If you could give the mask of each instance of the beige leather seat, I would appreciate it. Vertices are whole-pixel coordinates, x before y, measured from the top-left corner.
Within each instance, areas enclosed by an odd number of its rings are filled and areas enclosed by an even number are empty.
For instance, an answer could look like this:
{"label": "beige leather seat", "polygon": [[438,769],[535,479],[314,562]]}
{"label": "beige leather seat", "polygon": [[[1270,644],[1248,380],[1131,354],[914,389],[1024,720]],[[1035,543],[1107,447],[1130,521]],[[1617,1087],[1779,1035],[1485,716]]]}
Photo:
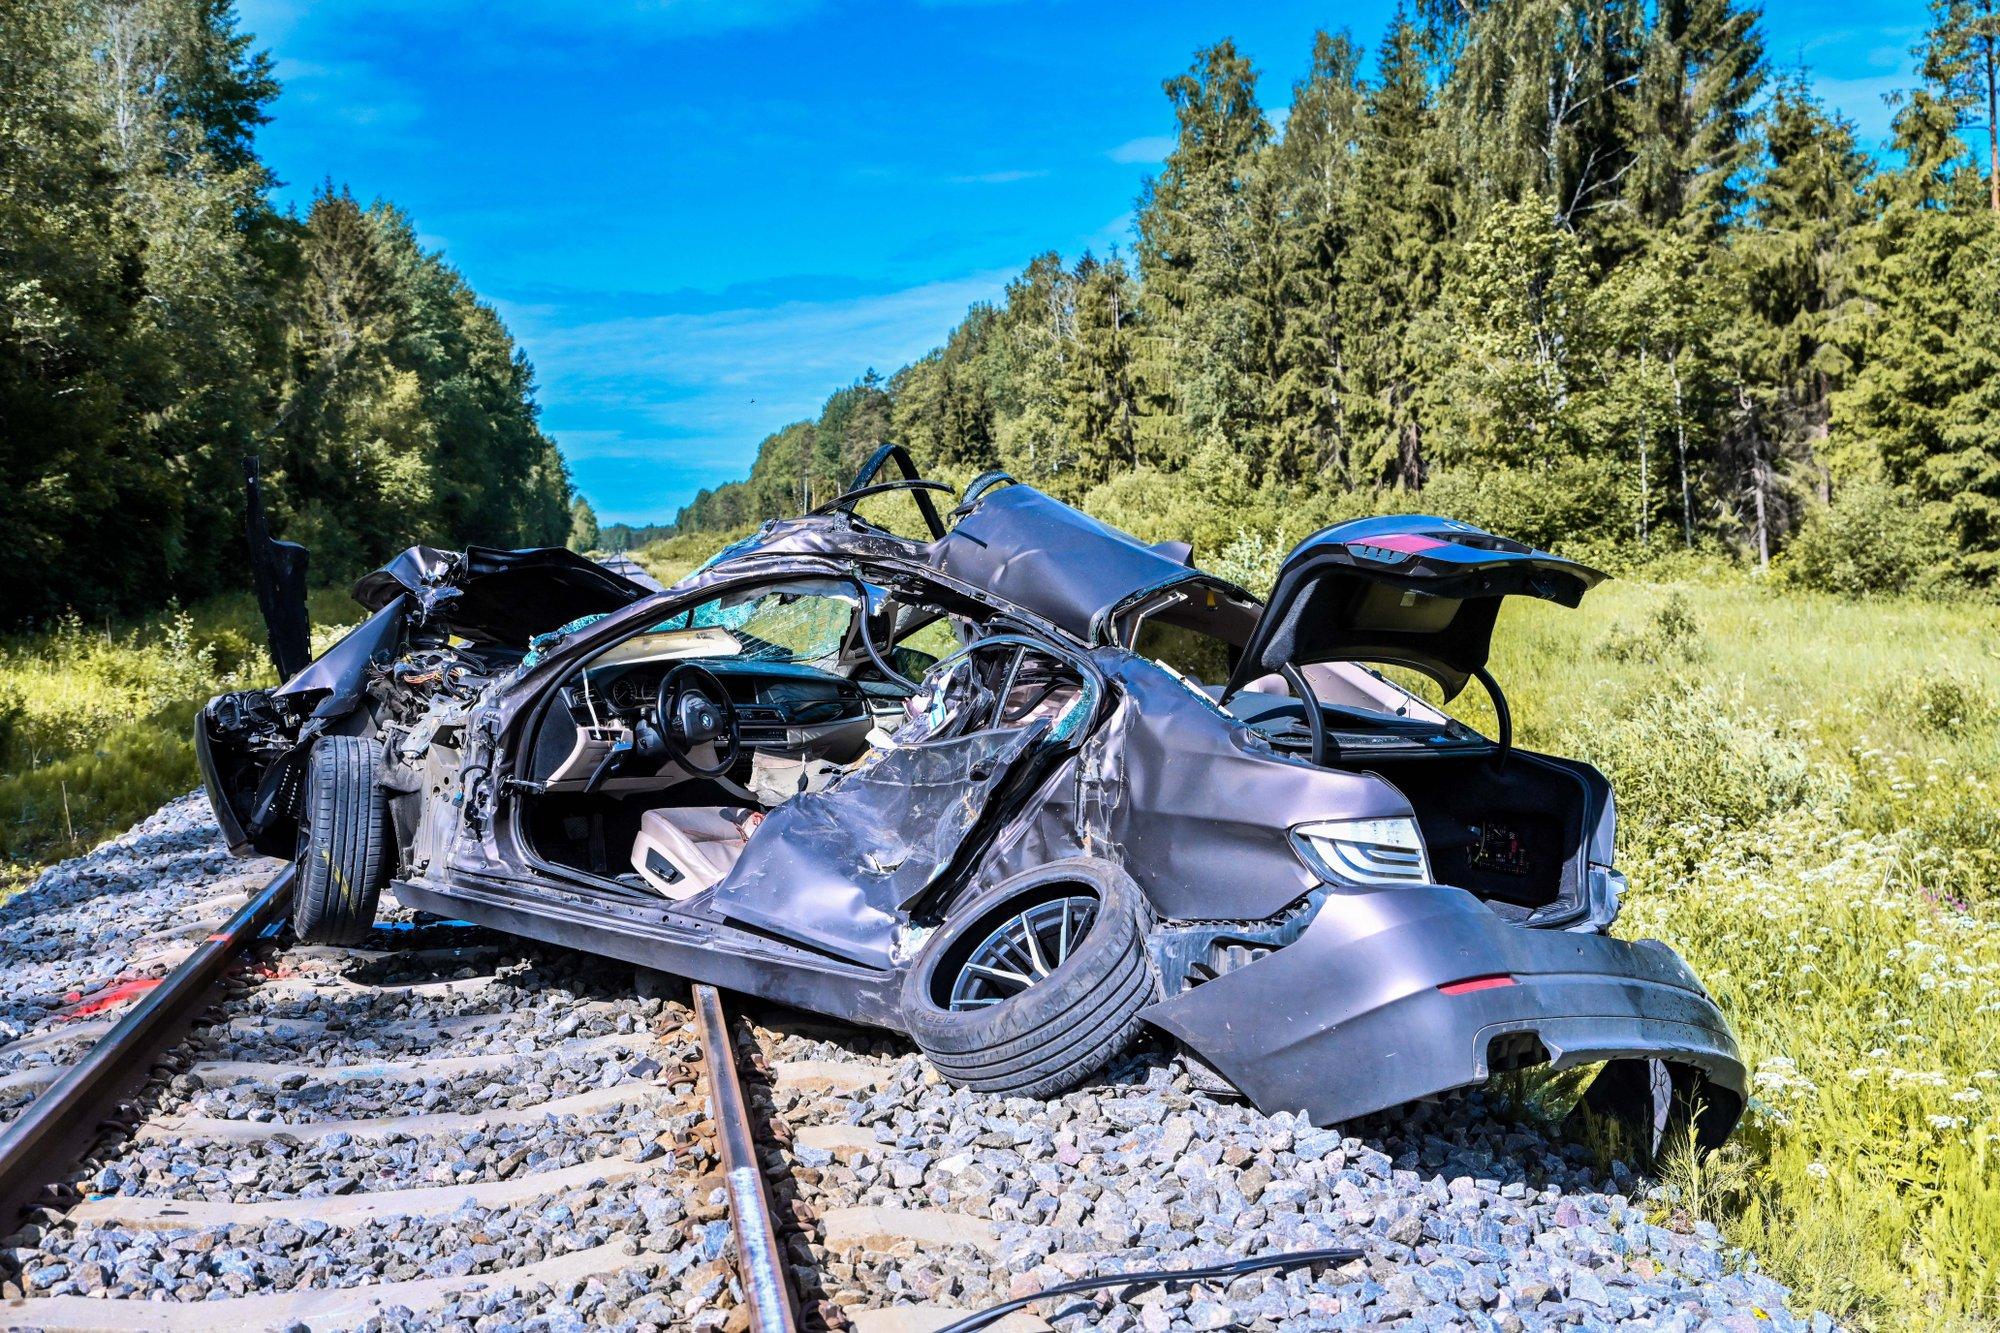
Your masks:
{"label": "beige leather seat", "polygon": [[[1444,713],[1353,663],[1334,662],[1308,665],[1301,670],[1320,703],[1402,715],[1441,724],[1447,719]],[[1291,696],[1290,684],[1275,672],[1251,680],[1245,688],[1251,692],[1279,696]]]}
{"label": "beige leather seat", "polygon": [[635,871],[656,891],[674,901],[684,900],[719,882],[732,868],[761,818],[761,813],[747,807],[667,807],[644,812],[630,857]]}

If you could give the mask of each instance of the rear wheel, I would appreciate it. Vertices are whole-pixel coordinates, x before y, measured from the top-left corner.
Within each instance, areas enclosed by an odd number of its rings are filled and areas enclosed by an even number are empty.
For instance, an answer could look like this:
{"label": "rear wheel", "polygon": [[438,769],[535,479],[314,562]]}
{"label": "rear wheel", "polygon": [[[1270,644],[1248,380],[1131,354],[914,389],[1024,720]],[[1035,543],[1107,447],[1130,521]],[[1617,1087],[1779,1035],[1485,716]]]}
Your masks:
{"label": "rear wheel", "polygon": [[1123,1053],[1143,1025],[1137,1014],[1154,995],[1154,982],[1144,943],[1150,914],[1141,892],[1123,869],[1102,860],[1079,858],[1026,871],[994,887],[935,933],[905,980],[902,1003],[906,1025],[919,1046],[950,1083],[979,1090],[1045,1097],[1073,1087]]}
{"label": "rear wheel", "polygon": [[302,940],[314,944],[345,945],[357,944],[374,923],[380,893],[394,866],[386,795],[380,784],[382,760],[380,743],[360,737],[324,737],[314,746],[306,787],[306,821],[301,833],[301,860],[291,908],[294,933]]}

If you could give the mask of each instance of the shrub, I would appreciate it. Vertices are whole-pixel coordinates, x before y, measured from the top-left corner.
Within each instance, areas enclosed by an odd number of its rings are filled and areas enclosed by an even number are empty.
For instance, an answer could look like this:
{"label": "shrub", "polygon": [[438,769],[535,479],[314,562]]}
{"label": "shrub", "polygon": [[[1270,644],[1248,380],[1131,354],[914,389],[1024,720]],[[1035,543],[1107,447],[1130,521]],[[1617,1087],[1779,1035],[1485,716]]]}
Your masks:
{"label": "shrub", "polygon": [[1889,593],[1938,586],[1948,578],[1952,549],[1941,521],[1906,492],[1881,481],[1865,480],[1842,486],[1831,505],[1815,507],[1774,565],[1774,573],[1784,584],[1849,595]]}
{"label": "shrub", "polygon": [[1209,572],[1235,583],[1260,597],[1267,597],[1275,581],[1278,570],[1289,549],[1281,540],[1264,531],[1242,531],[1203,564]]}
{"label": "shrub", "polygon": [[1659,665],[1675,662],[1688,663],[1704,660],[1709,650],[1685,592],[1675,589],[1638,629],[1629,629],[1621,623],[1614,623],[1599,646],[1599,653],[1615,661]]}
{"label": "shrub", "polygon": [[1566,724],[1562,749],[1604,768],[1618,793],[1621,847],[1684,867],[1703,859],[1716,839],[1803,804],[1815,794],[1815,782],[1804,747],[1773,716],[1754,707],[1739,691],[1728,696],[1711,686],[1668,677],[1614,702],[1585,711]]}
{"label": "shrub", "polygon": [[1458,519],[1530,544],[1589,559],[1599,550],[1629,539],[1630,508],[1619,473],[1607,462],[1589,459],[1568,459],[1552,466],[1445,471],[1433,474],[1415,498],[1421,511]]}
{"label": "shrub", "polygon": [[1883,702],[1888,707],[1905,709],[1920,730],[1948,736],[1962,735],[1991,721],[1996,711],[1995,701],[1976,682],[1962,673],[1944,668],[1932,668],[1886,691]]}

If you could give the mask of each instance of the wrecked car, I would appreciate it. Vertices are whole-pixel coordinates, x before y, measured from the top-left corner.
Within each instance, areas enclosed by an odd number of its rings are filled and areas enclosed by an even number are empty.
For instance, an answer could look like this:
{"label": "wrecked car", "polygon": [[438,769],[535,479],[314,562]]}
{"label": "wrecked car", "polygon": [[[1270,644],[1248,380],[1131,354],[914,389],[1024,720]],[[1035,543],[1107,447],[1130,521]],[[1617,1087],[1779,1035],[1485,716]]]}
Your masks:
{"label": "wrecked car", "polygon": [[[298,859],[293,924],[302,940],[351,944],[368,931],[384,889],[408,907],[605,955],[910,1037],[950,1082],[981,1090],[1045,1096],[1078,1084],[1150,1030],[1177,1045],[1203,1080],[1329,1125],[1527,1066],[1602,1067],[1585,1100],[1657,1145],[1675,1123],[1710,1145],[1727,1136],[1743,1106],[1744,1070],[1729,1026],[1694,974],[1665,944],[1610,937],[1625,880],[1614,866],[1612,790],[1589,764],[1519,749],[1488,654],[1498,612],[1509,597],[1575,605],[1603,576],[1586,566],[1445,518],[1396,515],[1316,532],[1288,555],[1267,603],[1200,569],[1185,544],[1150,545],[998,473],[955,496],[885,446],[847,493],[801,517],[772,521],[673,587],[658,591],[566,551],[411,550],[355,588],[370,618],[283,686],[217,697],[198,718],[197,750],[216,816],[233,850]],[[1475,681],[1493,698],[1497,736],[1484,736],[1389,680],[1385,665],[1430,677],[1447,703]],[[895,492],[914,502],[926,530],[906,537],[859,516],[860,502]]]}

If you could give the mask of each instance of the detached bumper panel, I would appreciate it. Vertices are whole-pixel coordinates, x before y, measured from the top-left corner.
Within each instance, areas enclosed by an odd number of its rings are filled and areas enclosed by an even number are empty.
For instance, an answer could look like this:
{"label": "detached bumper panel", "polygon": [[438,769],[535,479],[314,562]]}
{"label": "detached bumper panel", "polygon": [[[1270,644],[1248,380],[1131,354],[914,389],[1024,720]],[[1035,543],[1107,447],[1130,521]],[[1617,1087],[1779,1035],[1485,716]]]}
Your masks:
{"label": "detached bumper panel", "polygon": [[1664,1060],[1693,1080],[1696,1094],[1732,1125],[1742,1105],[1745,1071],[1729,1025],[1683,961],[1663,943],[1513,927],[1463,891],[1440,886],[1417,886],[1330,897],[1301,938],[1273,953],[1147,1008],[1141,1016],[1180,1039],[1266,1112],[1303,1110],[1316,1125],[1335,1123],[1490,1078],[1496,1043],[1503,1057],[1538,1043],[1554,1069],[1631,1058]]}
{"label": "detached bumper panel", "polygon": [[197,715],[193,731],[194,749],[205,792],[220,832],[231,854],[237,856],[247,856],[255,853],[253,841],[245,831],[240,818],[228,799],[213,750],[209,709],[205,706]]}

